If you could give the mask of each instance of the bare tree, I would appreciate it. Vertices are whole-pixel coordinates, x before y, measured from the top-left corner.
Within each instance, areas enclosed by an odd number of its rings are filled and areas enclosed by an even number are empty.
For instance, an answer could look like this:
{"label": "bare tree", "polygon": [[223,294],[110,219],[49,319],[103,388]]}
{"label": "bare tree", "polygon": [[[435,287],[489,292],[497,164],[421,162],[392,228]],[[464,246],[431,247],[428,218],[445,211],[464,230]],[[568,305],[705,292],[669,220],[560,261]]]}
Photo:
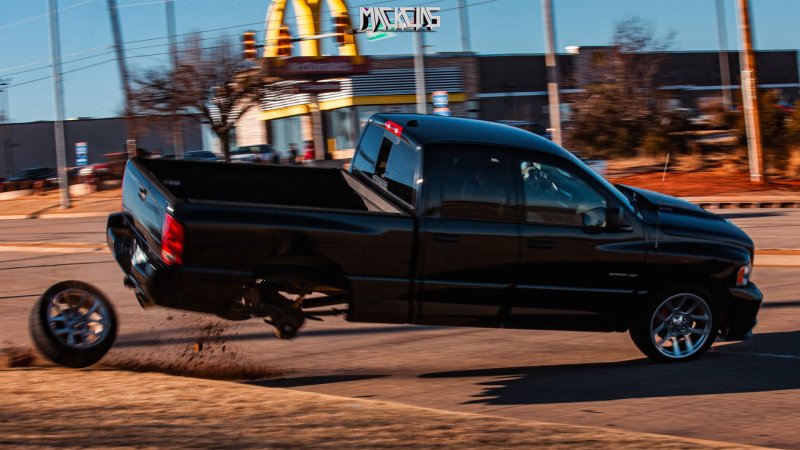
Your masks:
{"label": "bare tree", "polygon": [[662,39],[656,37],[653,27],[647,22],[636,17],[617,22],[612,38],[612,45],[608,47],[582,49],[576,61],[575,78],[572,83],[582,91],[571,96],[572,122],[566,131],[571,146],[606,156],[617,154],[632,154],[643,145],[650,143],[665,122],[665,103],[658,89],[658,78],[665,51],[670,48],[675,34],[670,34]]}
{"label": "bare tree", "polygon": [[238,45],[233,45],[228,38],[221,38],[209,47],[202,47],[200,35],[191,35],[184,43],[178,53],[177,66],[166,69],[147,70],[134,77],[134,86],[131,103],[134,114],[191,114],[210,124],[218,138],[226,161],[230,161],[229,137],[238,117],[250,107],[256,104],[262,88],[260,72],[241,56]]}

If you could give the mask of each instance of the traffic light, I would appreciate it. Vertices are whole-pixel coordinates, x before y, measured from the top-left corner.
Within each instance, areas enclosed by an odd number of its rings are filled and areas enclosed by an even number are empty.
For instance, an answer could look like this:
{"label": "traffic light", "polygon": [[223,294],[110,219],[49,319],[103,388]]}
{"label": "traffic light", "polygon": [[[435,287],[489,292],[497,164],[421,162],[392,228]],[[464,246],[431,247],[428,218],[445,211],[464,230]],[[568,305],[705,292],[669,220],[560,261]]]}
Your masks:
{"label": "traffic light", "polygon": [[341,46],[346,44],[352,39],[351,35],[352,31],[350,26],[350,22],[346,12],[341,12],[333,15],[334,23],[334,28],[333,30],[336,35],[337,44]]}
{"label": "traffic light", "polygon": [[289,30],[288,26],[284,25],[280,27],[279,32],[277,43],[277,57],[287,57],[292,55],[292,49],[291,34]]}
{"label": "traffic light", "polygon": [[243,55],[246,60],[253,60],[257,59],[257,47],[256,43],[255,32],[251,31],[244,32],[242,37],[243,49]]}

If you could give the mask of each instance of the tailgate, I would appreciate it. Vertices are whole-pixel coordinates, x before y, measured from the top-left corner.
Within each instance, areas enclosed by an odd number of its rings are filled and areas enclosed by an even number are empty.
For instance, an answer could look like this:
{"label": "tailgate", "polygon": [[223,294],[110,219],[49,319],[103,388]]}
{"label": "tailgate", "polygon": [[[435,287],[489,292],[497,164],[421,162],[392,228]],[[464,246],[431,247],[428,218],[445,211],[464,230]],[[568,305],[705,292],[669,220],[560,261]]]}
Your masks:
{"label": "tailgate", "polygon": [[126,166],[123,182],[122,201],[122,208],[133,220],[133,227],[140,245],[145,244],[147,251],[158,258],[161,238],[161,230],[165,213],[172,210],[171,203],[175,201],[172,197],[149,172],[142,164],[133,159]]}

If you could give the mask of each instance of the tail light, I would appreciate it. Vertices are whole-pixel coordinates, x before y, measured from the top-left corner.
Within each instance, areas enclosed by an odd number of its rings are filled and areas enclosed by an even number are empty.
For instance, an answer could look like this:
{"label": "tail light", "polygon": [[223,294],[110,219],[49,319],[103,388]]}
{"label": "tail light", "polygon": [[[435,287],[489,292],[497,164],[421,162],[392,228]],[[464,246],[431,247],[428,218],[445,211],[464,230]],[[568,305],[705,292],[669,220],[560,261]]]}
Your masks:
{"label": "tail light", "polygon": [[181,265],[183,262],[183,252],[185,236],[184,226],[169,214],[165,214],[162,227],[161,252],[162,260],[168,265]]}

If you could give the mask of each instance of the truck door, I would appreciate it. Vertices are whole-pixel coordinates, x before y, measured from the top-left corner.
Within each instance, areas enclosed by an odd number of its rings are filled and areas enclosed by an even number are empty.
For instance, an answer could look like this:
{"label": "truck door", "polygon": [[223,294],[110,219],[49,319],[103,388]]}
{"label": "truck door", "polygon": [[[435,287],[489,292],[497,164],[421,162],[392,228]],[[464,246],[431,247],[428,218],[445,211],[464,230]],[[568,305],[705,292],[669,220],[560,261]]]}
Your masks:
{"label": "truck door", "polygon": [[[631,209],[627,207],[584,168],[564,159],[533,152],[518,157],[515,163],[516,179],[520,190],[522,255],[516,278],[516,292],[506,326],[528,328],[604,330],[616,328],[614,319],[627,306],[639,288],[640,275],[645,259],[642,227]],[[607,209],[621,207],[624,215],[625,227],[608,228],[593,225],[604,223]],[[590,225],[585,226],[584,215]]]}
{"label": "truck door", "polygon": [[519,257],[519,232],[512,206],[513,186],[510,159],[502,152],[485,147],[458,145],[425,148],[422,184],[423,201],[419,210],[419,258],[418,287],[413,315],[415,323],[428,324],[472,326],[498,326],[505,310],[504,305],[512,291],[515,268]]}

